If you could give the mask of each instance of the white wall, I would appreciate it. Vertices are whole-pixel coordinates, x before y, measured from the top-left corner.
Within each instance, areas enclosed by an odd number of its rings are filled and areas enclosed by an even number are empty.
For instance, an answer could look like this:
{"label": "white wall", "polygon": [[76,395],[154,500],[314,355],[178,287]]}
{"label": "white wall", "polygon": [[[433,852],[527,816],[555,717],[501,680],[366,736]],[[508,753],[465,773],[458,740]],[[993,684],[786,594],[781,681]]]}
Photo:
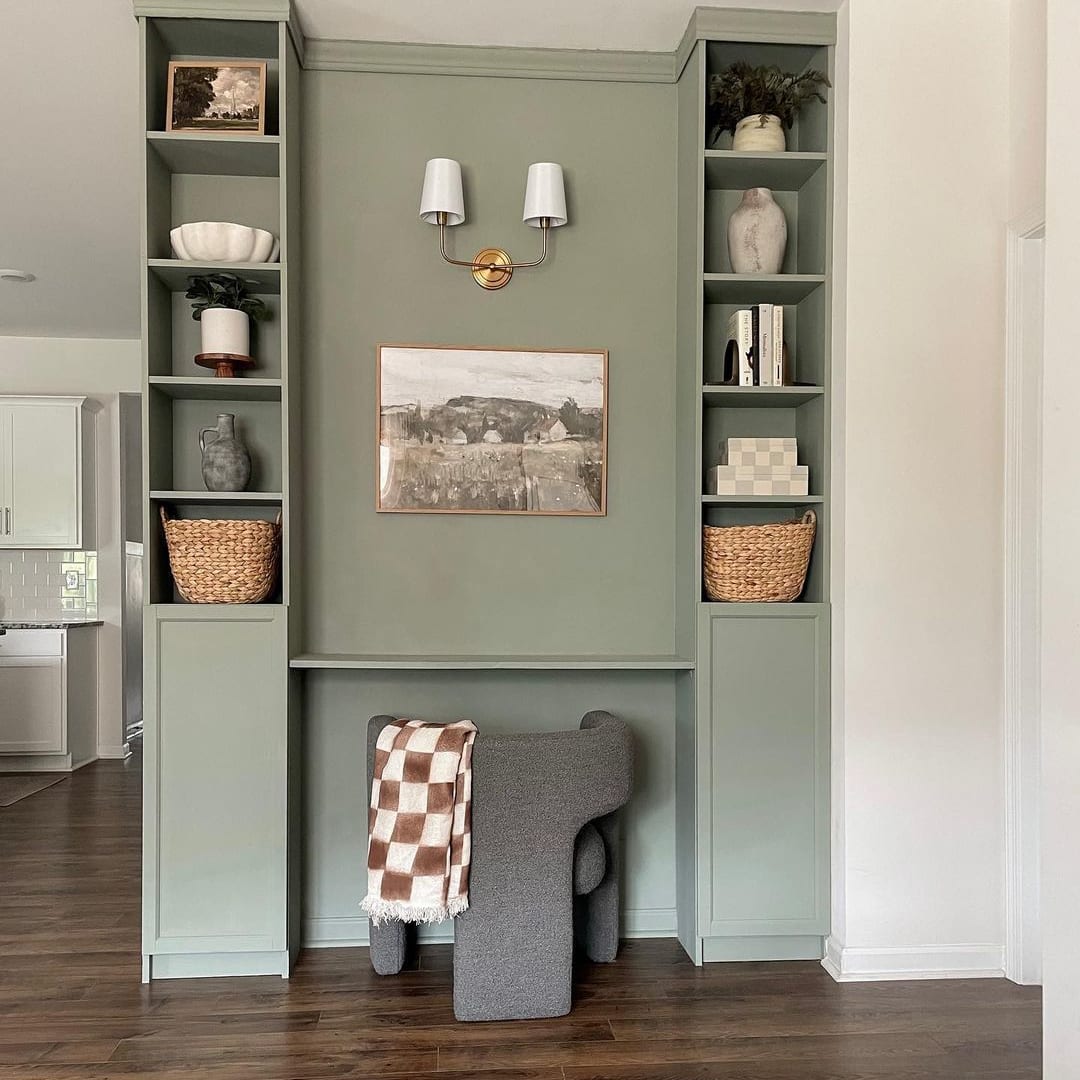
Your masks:
{"label": "white wall", "polygon": [[1042,684],[1043,780],[1041,869],[1044,1008],[1044,1074],[1047,1080],[1071,1080],[1080,1073],[1080,748],[1080,571],[1076,560],[1080,545],[1080,501],[1077,490],[1077,416],[1080,411],[1080,365],[1077,361],[1075,315],[1080,279],[1076,254],[1080,249],[1080,144],[1076,141],[1075,104],[1080,94],[1080,74],[1074,49],[1080,38],[1080,7],[1075,0],[1048,0],[1048,58],[1046,208],[1047,213],[1043,439]]}
{"label": "white wall", "polygon": [[99,617],[106,624],[98,629],[98,672],[99,755],[119,756],[123,743],[122,648],[121,625],[123,565],[123,545],[120,533],[119,393],[141,391],[141,357],[139,340],[76,339],[72,338],[21,338],[0,336],[0,394],[83,394],[97,402],[100,409],[96,416],[97,458],[97,527]]}
{"label": "white wall", "polygon": [[1010,23],[1010,119],[1009,123],[1010,159],[1009,219],[1013,220],[1043,207],[1046,175],[1046,92],[1047,14],[1046,0],[1012,0]]}
{"label": "white wall", "polygon": [[835,918],[828,963],[841,978],[1001,971],[1003,935],[1002,634],[1004,227],[1009,209],[1008,127],[1009,0],[849,0],[850,41],[846,241],[847,296],[844,387],[842,613],[838,723],[843,739],[834,791],[838,844],[834,873]]}

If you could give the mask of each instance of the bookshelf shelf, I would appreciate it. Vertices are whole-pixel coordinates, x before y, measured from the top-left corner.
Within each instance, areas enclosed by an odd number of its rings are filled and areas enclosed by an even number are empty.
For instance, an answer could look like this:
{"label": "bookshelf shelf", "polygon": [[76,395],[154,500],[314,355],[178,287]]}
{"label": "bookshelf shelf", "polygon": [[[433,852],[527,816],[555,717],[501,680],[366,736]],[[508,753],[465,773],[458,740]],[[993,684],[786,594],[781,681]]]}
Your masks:
{"label": "bookshelf shelf", "polygon": [[282,492],[261,492],[257,491],[225,492],[170,490],[150,490],[149,497],[154,501],[174,504],[179,506],[218,503],[232,503],[254,505],[274,505],[282,502]]}
{"label": "bookshelf shelf", "polygon": [[169,172],[175,174],[229,176],[278,177],[280,168],[280,136],[234,135],[218,135],[210,136],[187,132],[147,131],[147,145],[155,151]]}
{"label": "bookshelf shelf", "polygon": [[149,376],[149,387],[173,399],[233,401],[238,400],[267,401],[281,401],[282,383],[280,379],[242,378],[227,379],[209,378],[187,378],[172,376]]}
{"label": "bookshelf shelf", "polygon": [[790,496],[771,495],[767,496],[744,496],[712,495],[704,494],[701,498],[702,503],[707,506],[751,507],[758,506],[810,506],[822,504],[825,500],[821,495]]}
{"label": "bookshelf shelf", "polygon": [[707,384],[702,387],[705,407],[782,408],[798,407],[823,397],[825,393],[824,387],[816,386],[750,387]]}
{"label": "bookshelf shelf", "polygon": [[745,304],[766,303],[797,304],[827,282],[824,274],[745,275],[725,273],[705,273],[703,277],[705,303]]}
{"label": "bookshelf shelf", "polygon": [[774,190],[795,191],[801,189],[828,160],[828,154],[817,152],[759,153],[724,150],[705,150],[704,155],[705,179],[707,189],[724,189],[763,186]]}
{"label": "bookshelf shelf", "polygon": [[149,259],[147,263],[150,273],[173,292],[186,291],[189,276],[205,274],[228,273],[238,275],[254,290],[261,293],[278,294],[281,290],[281,263],[245,263],[199,262],[170,259]]}

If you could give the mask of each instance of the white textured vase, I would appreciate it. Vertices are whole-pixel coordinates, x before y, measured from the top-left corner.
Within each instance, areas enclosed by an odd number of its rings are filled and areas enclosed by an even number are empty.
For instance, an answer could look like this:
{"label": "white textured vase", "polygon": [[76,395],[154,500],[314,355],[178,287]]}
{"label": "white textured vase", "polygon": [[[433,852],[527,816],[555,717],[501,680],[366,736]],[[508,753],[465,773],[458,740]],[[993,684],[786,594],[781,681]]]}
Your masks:
{"label": "white textured vase", "polygon": [[745,190],[741,203],[732,214],[728,223],[728,246],[732,272],[739,274],[777,274],[781,272],[787,241],[787,224],[783,209],[775,202],[770,188],[756,187]]}
{"label": "white textured vase", "polygon": [[244,312],[236,309],[211,307],[204,310],[200,318],[201,330],[202,353],[250,356],[250,331],[249,316]]}
{"label": "white textured vase", "polygon": [[786,138],[784,128],[779,118],[771,114],[757,114],[743,118],[738,123],[735,129],[732,146],[734,151],[767,152],[782,152],[786,150]]}

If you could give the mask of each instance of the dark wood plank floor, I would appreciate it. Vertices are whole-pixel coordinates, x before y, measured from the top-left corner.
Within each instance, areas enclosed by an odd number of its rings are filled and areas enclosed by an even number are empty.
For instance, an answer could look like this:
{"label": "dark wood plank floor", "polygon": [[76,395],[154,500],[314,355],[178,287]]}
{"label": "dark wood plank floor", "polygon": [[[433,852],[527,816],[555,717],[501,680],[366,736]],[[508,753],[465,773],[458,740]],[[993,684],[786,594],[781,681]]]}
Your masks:
{"label": "dark wood plank floor", "polygon": [[630,942],[614,965],[581,968],[572,1016],[558,1020],[493,1024],[457,1024],[452,1017],[449,947],[429,947],[416,968],[390,980],[372,975],[365,950],[305,951],[292,979],[258,978],[139,983],[140,779],[137,764],[99,763],[0,813],[0,1080],[120,1080],[305,1080],[402,1076],[428,1080],[732,1080],[1018,1080],[1040,1076],[1040,999],[1038,991],[996,980],[835,985],[817,964],[741,964],[695,969],[671,941]]}

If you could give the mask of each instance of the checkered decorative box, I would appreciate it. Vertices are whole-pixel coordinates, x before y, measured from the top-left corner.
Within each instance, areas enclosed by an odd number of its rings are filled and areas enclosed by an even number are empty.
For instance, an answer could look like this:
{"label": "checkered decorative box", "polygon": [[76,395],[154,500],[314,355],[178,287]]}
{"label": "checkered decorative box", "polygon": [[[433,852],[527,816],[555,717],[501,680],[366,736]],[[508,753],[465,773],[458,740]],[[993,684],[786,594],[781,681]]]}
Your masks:
{"label": "checkered decorative box", "polygon": [[745,437],[731,437],[726,440],[726,445],[721,447],[721,463],[733,466],[798,466],[797,438],[777,437],[749,438]]}
{"label": "checkered decorative box", "polygon": [[708,494],[737,496],[758,495],[804,496],[808,494],[808,466],[762,465],[728,465],[717,466],[709,470],[707,478]]}

